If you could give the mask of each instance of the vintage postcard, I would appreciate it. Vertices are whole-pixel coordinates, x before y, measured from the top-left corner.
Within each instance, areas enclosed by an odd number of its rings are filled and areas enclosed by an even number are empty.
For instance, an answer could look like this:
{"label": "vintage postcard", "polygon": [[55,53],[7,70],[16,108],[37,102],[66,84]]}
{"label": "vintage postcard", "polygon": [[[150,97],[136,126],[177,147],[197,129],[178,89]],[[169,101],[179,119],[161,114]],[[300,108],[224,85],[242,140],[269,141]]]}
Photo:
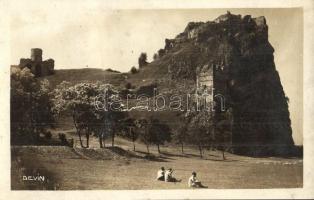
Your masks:
{"label": "vintage postcard", "polygon": [[[107,197],[144,199],[151,198],[211,198],[250,197],[269,198],[263,194],[273,192],[274,197],[299,198],[313,197],[313,176],[311,165],[313,134],[306,124],[311,121],[306,114],[312,109],[308,101],[311,85],[308,69],[313,62],[309,55],[311,47],[309,27],[313,27],[312,19],[313,1],[290,1],[286,6],[282,4],[248,4],[212,4],[206,2],[175,4],[158,1],[111,2],[107,1],[69,1],[26,1],[2,4],[10,11],[7,18],[9,57],[1,78],[6,76],[7,106],[0,116],[7,121],[3,134],[7,140],[3,172],[9,179],[2,199],[23,197],[26,191],[33,191],[29,198],[52,198],[53,194],[65,199],[93,197],[98,200]],[[43,191],[54,191],[51,196]]]}

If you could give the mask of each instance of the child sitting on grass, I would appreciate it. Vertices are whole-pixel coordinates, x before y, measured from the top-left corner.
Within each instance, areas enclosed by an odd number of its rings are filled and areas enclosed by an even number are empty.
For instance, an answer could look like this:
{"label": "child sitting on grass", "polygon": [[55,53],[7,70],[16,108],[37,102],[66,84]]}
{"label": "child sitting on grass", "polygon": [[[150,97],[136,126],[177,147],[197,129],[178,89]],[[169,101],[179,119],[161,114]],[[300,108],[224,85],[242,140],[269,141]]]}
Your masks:
{"label": "child sitting on grass", "polygon": [[196,176],[196,172],[192,172],[192,176],[190,177],[188,181],[188,185],[189,187],[198,188],[209,188],[206,186],[202,185],[202,183],[198,180],[197,180]]}
{"label": "child sitting on grass", "polygon": [[164,181],[165,179],[165,171],[164,167],[162,167],[158,170],[157,175],[157,180]]}

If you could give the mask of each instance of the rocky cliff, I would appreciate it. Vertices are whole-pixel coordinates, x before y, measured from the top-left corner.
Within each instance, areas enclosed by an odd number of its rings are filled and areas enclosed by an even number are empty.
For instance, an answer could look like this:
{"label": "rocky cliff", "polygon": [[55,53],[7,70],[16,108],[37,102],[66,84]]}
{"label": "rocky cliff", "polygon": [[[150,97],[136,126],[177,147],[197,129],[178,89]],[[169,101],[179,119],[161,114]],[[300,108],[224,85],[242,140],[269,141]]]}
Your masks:
{"label": "rocky cliff", "polygon": [[213,21],[203,22],[192,22],[188,24],[184,31],[175,38],[165,40],[164,54],[159,58],[148,66],[158,67],[162,71],[166,71],[170,78],[179,82],[185,79],[196,80],[197,73],[196,72],[204,66],[212,66],[214,73],[214,82],[215,94],[222,94],[226,99],[226,109],[232,113],[232,143],[234,152],[253,155],[270,154],[284,154],[289,152],[294,143],[292,137],[292,132],[287,100],[277,71],[274,62],[274,49],[268,40],[268,28],[265,17],[252,18],[249,14],[245,16],[235,15],[228,13],[219,17]]}

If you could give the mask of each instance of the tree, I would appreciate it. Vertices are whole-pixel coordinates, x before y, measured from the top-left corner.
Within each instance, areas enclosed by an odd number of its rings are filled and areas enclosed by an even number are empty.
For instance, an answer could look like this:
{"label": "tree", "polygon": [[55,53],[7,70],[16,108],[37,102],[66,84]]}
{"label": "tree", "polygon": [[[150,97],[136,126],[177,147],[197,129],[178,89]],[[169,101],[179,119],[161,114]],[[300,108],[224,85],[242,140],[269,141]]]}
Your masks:
{"label": "tree", "polygon": [[222,159],[225,160],[226,158],[225,156],[225,152],[229,145],[231,140],[232,135],[232,122],[233,124],[232,117],[232,110],[231,108],[226,111],[226,112],[218,114],[216,121],[215,132],[215,143],[218,144],[218,149],[222,151]]}
{"label": "tree", "polygon": [[124,122],[123,126],[124,130],[123,133],[124,131],[124,136],[126,136],[128,138],[132,139],[133,147],[133,151],[135,151],[135,142],[138,137],[138,135],[135,129],[136,128],[136,124],[134,119],[132,118],[127,118]]}
{"label": "tree", "polygon": [[188,128],[186,122],[185,124],[183,120],[178,126],[179,126],[174,132],[173,136],[172,137],[173,139],[176,143],[181,145],[181,151],[183,155],[184,152],[184,143],[187,142],[188,137],[187,132],[188,131],[187,128]]}
{"label": "tree", "polygon": [[125,85],[125,89],[129,90],[130,89],[132,88],[132,84],[129,82],[128,81]]}
{"label": "tree", "polygon": [[[70,112],[73,120],[74,125],[76,129],[77,134],[78,134],[81,147],[89,148],[89,137],[93,129],[94,128],[90,126],[94,119],[93,112],[93,107],[91,98],[97,94],[96,90],[91,90],[93,89],[90,84],[84,83],[80,83],[70,87],[70,83],[64,81],[60,84],[57,87],[54,91],[54,108],[58,114]],[[83,145],[81,134],[85,131],[86,139],[86,146]]]}
{"label": "tree", "polygon": [[12,68],[11,75],[11,110],[10,108],[11,116],[11,139],[12,143],[35,143],[39,142],[40,137],[40,133],[44,132],[46,128],[53,126],[54,122],[54,117],[52,107],[51,97],[49,91],[49,82],[46,80],[40,81],[34,77],[28,68],[21,69],[19,68]]}
{"label": "tree", "polygon": [[213,131],[214,124],[213,123],[213,117],[211,112],[207,110],[203,107],[201,107],[198,111],[193,109],[189,112],[186,113],[186,117],[187,117],[189,122],[188,125],[188,138],[191,143],[197,145],[199,149],[201,158],[203,155],[203,147],[209,145],[210,138]]}
{"label": "tree", "polygon": [[138,119],[140,120],[136,120],[136,126],[138,127],[139,131],[139,139],[145,144],[147,148],[147,152],[150,153],[149,148],[149,146],[152,142],[152,135],[150,134],[151,132],[149,131],[150,127],[150,122],[149,124],[148,120],[144,119]]}
{"label": "tree", "polygon": [[153,56],[153,60],[157,60],[158,58],[158,54],[156,52]]}
{"label": "tree", "polygon": [[105,119],[108,123],[109,122],[107,127],[111,130],[111,140],[112,146],[114,146],[115,138],[115,136],[117,132],[121,132],[124,128],[124,124],[122,123],[125,117],[127,116],[125,112],[117,111],[111,111],[107,112],[108,116],[110,116]]}
{"label": "tree", "polygon": [[147,59],[147,54],[145,53],[141,53],[138,59],[139,68],[143,68],[142,67],[147,65],[148,64]]}
{"label": "tree", "polygon": [[[70,86],[68,82],[62,82],[54,91],[54,108],[59,115],[65,112],[70,112],[79,138],[81,147],[89,148],[89,136],[94,132],[99,138],[100,146],[102,149],[105,136],[110,134],[112,139],[112,146],[114,146],[114,142],[115,132],[118,131],[118,125],[121,119],[122,120],[125,113],[123,113],[119,110],[116,111],[112,109],[103,109],[103,107],[97,107],[95,104],[99,97],[102,97],[101,101],[102,105],[110,105],[114,102],[119,107],[122,107],[120,102],[113,99],[117,98],[118,92],[111,84],[101,84],[100,82],[94,83],[80,83],[73,86]],[[81,135],[85,132],[86,138],[86,146],[83,145]],[[105,91],[105,97],[103,95]]]}
{"label": "tree", "polygon": [[158,52],[158,57],[160,58],[164,56],[166,52],[165,51],[164,49],[159,49]]}
{"label": "tree", "polygon": [[133,75],[134,74],[138,72],[137,68],[134,66],[130,69],[130,71]]}
{"label": "tree", "polygon": [[102,95],[104,91],[106,92],[105,99],[104,99],[107,105],[114,105],[115,108],[121,108],[119,109],[114,109],[109,107],[106,109],[96,109],[95,105],[93,103],[94,109],[94,115],[95,115],[94,119],[96,123],[91,123],[92,126],[97,125],[96,131],[96,135],[99,137],[100,147],[102,147],[102,143],[105,144],[104,141],[106,137],[106,136],[110,135],[111,137],[111,145],[114,146],[115,138],[116,133],[122,131],[124,127],[123,124],[124,126],[123,120],[127,117],[127,113],[122,111],[123,109],[122,103],[121,103],[119,95],[119,91],[114,88],[111,84],[106,84],[96,83],[98,90],[98,95],[96,96]]}
{"label": "tree", "polygon": [[150,119],[149,133],[151,136],[151,141],[152,143],[157,145],[158,151],[159,154],[160,152],[160,145],[162,145],[167,141],[169,142],[171,139],[171,131],[170,127],[166,124],[162,123],[157,119],[153,118]]}

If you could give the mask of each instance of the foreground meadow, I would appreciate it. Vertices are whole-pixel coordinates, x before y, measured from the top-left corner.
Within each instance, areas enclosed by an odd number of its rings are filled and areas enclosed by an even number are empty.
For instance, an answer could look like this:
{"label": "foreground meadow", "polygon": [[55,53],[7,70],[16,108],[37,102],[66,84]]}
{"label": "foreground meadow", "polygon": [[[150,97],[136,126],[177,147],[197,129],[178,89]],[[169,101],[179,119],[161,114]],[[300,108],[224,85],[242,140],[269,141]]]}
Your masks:
{"label": "foreground meadow", "polygon": [[[107,147],[102,149],[98,148],[97,139],[92,140],[90,149],[74,148],[62,146],[13,146],[11,149],[12,154],[11,173],[13,190],[36,189],[61,190],[88,190],[95,189],[99,190],[146,189],[188,189],[187,183],[192,171],[196,171],[200,180],[210,189],[231,188],[293,188],[302,187],[303,183],[303,160],[298,158],[276,158],[272,157],[264,158],[255,158],[242,156],[226,153],[226,160],[222,160],[221,152],[217,151],[206,151],[203,158],[199,157],[197,149],[191,148],[186,148],[184,154],[181,153],[180,147],[169,147],[163,146],[161,154],[157,154],[157,148],[151,146],[151,154],[147,155],[145,146],[137,143],[135,153],[130,141],[120,138],[116,138],[116,147],[111,147],[107,143]],[[157,170],[162,166],[175,169],[174,176],[183,181],[175,183],[167,183],[155,180]],[[24,175],[29,176],[45,176],[45,181],[22,180]]]}

